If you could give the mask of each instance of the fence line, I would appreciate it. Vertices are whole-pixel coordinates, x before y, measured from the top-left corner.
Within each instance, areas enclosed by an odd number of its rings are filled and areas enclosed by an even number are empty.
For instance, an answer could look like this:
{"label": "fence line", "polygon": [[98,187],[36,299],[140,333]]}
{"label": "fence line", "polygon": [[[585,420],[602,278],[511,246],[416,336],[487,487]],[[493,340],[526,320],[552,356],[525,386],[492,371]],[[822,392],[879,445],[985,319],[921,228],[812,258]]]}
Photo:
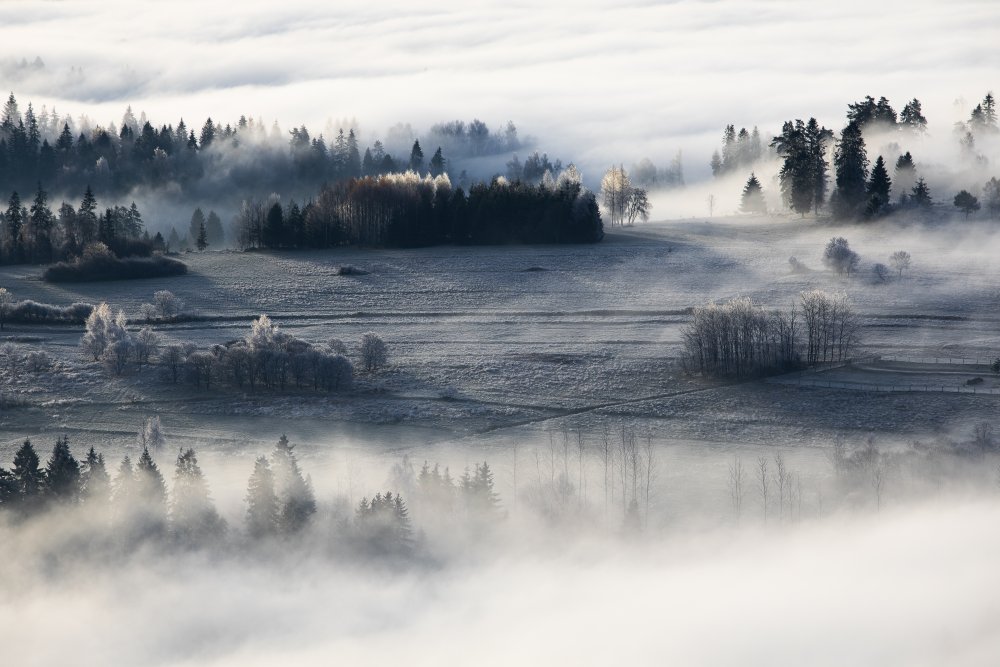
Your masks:
{"label": "fence line", "polygon": [[888,361],[910,363],[960,365],[974,365],[989,366],[993,363],[994,359],[987,358],[951,357],[916,357],[897,355],[880,355],[874,359],[879,359],[883,361]]}
{"label": "fence line", "polygon": [[988,395],[1000,395],[1000,388],[987,388],[983,387],[958,385],[953,386],[924,384],[923,385],[886,383],[882,384],[806,379],[800,378],[771,378],[767,381],[774,383],[801,386],[879,392],[916,392],[939,393],[958,393]]}

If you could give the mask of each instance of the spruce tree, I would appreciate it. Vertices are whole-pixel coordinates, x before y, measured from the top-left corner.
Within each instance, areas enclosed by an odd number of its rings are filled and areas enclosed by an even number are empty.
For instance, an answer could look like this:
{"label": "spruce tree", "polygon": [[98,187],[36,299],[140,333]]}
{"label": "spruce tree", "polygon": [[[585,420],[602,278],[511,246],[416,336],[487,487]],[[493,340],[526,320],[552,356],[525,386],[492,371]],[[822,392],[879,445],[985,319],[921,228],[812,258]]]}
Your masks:
{"label": "spruce tree", "polygon": [[914,206],[923,209],[929,209],[933,204],[929,188],[923,178],[919,178],[912,189],[910,199]]}
{"label": "spruce tree", "polygon": [[80,465],[72,455],[68,445],[68,439],[64,436],[57,440],[50,458],[47,463],[45,475],[47,496],[51,499],[56,501],[70,503],[76,502],[80,495]]}
{"label": "spruce tree", "polygon": [[19,262],[24,259],[24,254],[23,237],[22,232],[25,222],[21,200],[17,192],[13,191],[8,202],[8,207],[4,216],[7,229],[7,253],[13,262]]}
{"label": "spruce tree", "polygon": [[221,219],[215,211],[211,210],[208,215],[205,222],[206,234],[208,245],[217,248],[223,246],[225,239],[225,235]]}
{"label": "spruce tree", "polygon": [[167,509],[166,505],[167,495],[165,481],[154,460],[148,447],[144,447],[135,467],[135,478],[136,504],[137,510],[145,524],[145,528],[151,531],[159,531],[165,523]]}
{"label": "spruce tree", "polygon": [[766,214],[766,206],[761,185],[754,173],[751,173],[742,192],[740,210],[745,213],[762,214]]}
{"label": "spruce tree", "polygon": [[263,242],[266,248],[276,248],[280,246],[284,238],[284,220],[283,211],[280,203],[276,202],[268,211],[263,230]]}
{"label": "spruce tree", "polygon": [[249,534],[253,537],[257,538],[269,536],[276,533],[278,526],[278,517],[279,513],[278,502],[275,492],[273,475],[267,457],[261,456],[256,459],[253,472],[249,478],[247,494],[245,498],[247,505],[247,526]]}
{"label": "spruce tree", "polygon": [[419,174],[423,170],[424,162],[424,155],[418,140],[414,142],[411,152],[409,163],[409,169]]}
{"label": "spruce tree", "polygon": [[86,504],[106,505],[110,499],[110,479],[105,464],[103,455],[96,452],[92,445],[82,466],[81,477],[81,500]]}
{"label": "spruce tree", "polygon": [[445,160],[443,156],[441,147],[438,147],[432,157],[430,164],[430,174],[433,176],[437,176],[442,175],[445,171]]}
{"label": "spruce tree", "polygon": [[836,172],[836,196],[833,207],[835,216],[842,219],[849,219],[858,217],[862,210],[867,199],[868,161],[860,124],[853,122],[846,126],[842,133],[834,158],[834,164]]}
{"label": "spruce tree", "polygon": [[879,155],[871,171],[870,178],[866,187],[866,193],[868,197],[868,202],[866,206],[866,216],[871,217],[877,217],[886,213],[890,205],[891,180],[888,174],[883,157]]}
{"label": "spruce tree", "polygon": [[927,120],[923,115],[920,101],[915,98],[904,105],[900,115],[899,120],[901,127],[915,133],[922,133],[926,132]]}
{"label": "spruce tree", "polygon": [[310,483],[303,477],[293,450],[294,446],[290,444],[286,436],[282,434],[272,453],[271,460],[275,489],[278,501],[278,524],[283,533],[295,533],[302,529],[308,522],[316,510],[316,502]]}

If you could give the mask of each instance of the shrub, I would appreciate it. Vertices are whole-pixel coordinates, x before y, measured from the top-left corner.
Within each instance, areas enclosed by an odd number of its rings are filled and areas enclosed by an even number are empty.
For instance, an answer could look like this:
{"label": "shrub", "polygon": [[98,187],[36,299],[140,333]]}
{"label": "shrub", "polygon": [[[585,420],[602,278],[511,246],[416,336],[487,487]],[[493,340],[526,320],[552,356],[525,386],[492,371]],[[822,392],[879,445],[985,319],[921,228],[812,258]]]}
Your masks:
{"label": "shrub", "polygon": [[885,283],[888,279],[889,275],[889,271],[888,267],[884,264],[880,263],[876,263],[873,267],[873,274],[876,282],[881,283]]}
{"label": "shrub", "polygon": [[376,372],[387,364],[388,360],[388,347],[384,341],[376,334],[372,332],[368,332],[362,336],[361,343],[361,352],[362,364],[366,371],[370,373]]}
{"label": "shrub", "polygon": [[75,303],[65,307],[40,303],[30,300],[24,300],[14,304],[7,313],[6,318],[8,322],[23,323],[66,323],[79,324],[85,322],[94,309],[94,305],[82,303]]}
{"label": "shrub", "polygon": [[842,237],[835,237],[830,240],[824,249],[823,260],[824,265],[840,274],[845,274],[850,275],[857,267],[860,261],[860,257],[857,253],[850,249],[848,241]]}
{"label": "shrub", "polygon": [[51,360],[48,354],[44,351],[32,351],[27,356],[27,363],[29,368],[32,372],[39,373],[48,370],[51,366]]}

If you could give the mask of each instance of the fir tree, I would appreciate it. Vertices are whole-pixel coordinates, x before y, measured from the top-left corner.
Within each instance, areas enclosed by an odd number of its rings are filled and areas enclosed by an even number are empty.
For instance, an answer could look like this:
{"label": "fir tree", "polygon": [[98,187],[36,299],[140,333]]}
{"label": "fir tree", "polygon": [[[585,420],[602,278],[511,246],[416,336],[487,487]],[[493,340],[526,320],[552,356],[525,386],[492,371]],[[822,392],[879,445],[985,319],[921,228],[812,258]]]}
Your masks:
{"label": "fir tree", "polygon": [[207,231],[205,223],[201,223],[198,234],[196,240],[196,246],[199,251],[203,251],[209,246],[207,235]]}
{"label": "fir tree", "polygon": [[915,98],[904,105],[900,115],[899,120],[902,127],[916,133],[922,133],[926,132],[927,120],[923,115],[920,101]]}
{"label": "fir tree", "polygon": [[438,147],[432,157],[430,164],[430,174],[433,176],[441,176],[445,171],[446,166],[441,147]]}
{"label": "fir tree", "polygon": [[917,207],[923,209],[929,209],[933,204],[929,188],[923,178],[919,178],[913,187],[911,191],[910,201]]}
{"label": "fir tree", "polygon": [[197,239],[201,229],[205,224],[205,216],[200,208],[196,208],[192,215],[189,223],[188,238],[191,239]]}
{"label": "fir tree", "polygon": [[891,180],[888,174],[883,157],[879,155],[872,169],[866,188],[866,193],[868,197],[868,202],[866,206],[866,216],[871,217],[877,217],[886,213],[890,203]]}

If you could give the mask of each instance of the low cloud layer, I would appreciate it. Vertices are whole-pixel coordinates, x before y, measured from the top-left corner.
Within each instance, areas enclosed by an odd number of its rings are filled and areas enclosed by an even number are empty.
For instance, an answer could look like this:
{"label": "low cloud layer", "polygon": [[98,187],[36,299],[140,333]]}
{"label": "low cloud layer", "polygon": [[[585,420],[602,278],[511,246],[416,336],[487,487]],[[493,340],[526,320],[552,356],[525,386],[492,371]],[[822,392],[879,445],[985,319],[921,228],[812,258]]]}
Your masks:
{"label": "low cloud layer", "polygon": [[[690,155],[688,170],[694,177],[708,170],[705,161],[726,122],[777,131],[783,119],[816,115],[827,127],[841,127],[846,103],[868,94],[888,96],[898,107],[914,95],[923,100],[930,123],[945,133],[992,84],[1000,61],[995,49],[996,3],[970,0],[945,4],[929,1],[883,3],[872,17],[870,4],[857,0],[821,5],[788,0],[607,4],[601,3],[440,3],[417,10],[410,2],[318,4],[292,0],[278,4],[255,1],[234,8],[186,1],[165,4],[85,1],[70,3],[6,2],[0,8],[0,58],[43,58],[45,72],[10,76],[3,84],[40,103],[89,114],[101,123],[119,119],[126,103],[159,119],[202,121],[191,114],[232,120],[243,114],[322,128],[328,118],[356,117],[374,135],[400,119],[426,125],[440,119],[481,117],[494,125],[509,118],[543,140],[542,148],[595,167],[617,159],[637,159],[644,154],[665,163],[679,147]],[[957,97],[974,102],[953,106]]]}

